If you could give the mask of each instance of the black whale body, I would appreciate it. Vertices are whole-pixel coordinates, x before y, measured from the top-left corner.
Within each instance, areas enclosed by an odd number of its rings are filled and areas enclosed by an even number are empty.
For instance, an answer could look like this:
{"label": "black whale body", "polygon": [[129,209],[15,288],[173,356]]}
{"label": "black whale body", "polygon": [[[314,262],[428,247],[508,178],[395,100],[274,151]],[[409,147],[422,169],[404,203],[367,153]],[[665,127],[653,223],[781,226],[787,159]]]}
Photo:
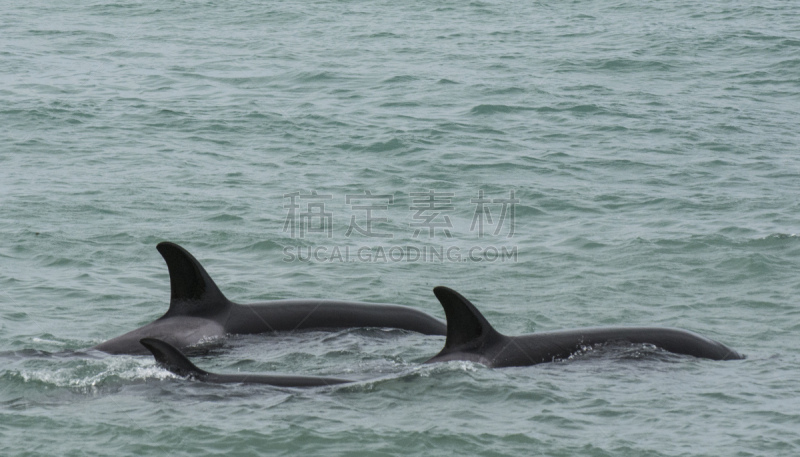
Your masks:
{"label": "black whale body", "polygon": [[230,334],[252,334],[268,332],[314,329],[336,329],[362,327],[394,328],[434,335],[446,335],[446,323],[419,310],[407,306],[328,300],[281,300],[245,305],[236,304],[226,298],[202,266],[188,251],[174,243],[164,242],[158,244],[157,248],[167,264],[170,276],[171,296],[169,309],[163,316],[149,324],[97,345],[93,349],[113,354],[147,354],[139,340],[145,338],[156,338],[181,349]]}
{"label": "black whale body", "polygon": [[174,374],[182,377],[205,382],[216,383],[230,383],[263,384],[281,387],[315,387],[335,385],[356,382],[352,380],[339,378],[291,375],[273,375],[238,373],[234,374],[220,374],[207,372],[194,365],[186,356],[173,346],[163,341],[152,338],[143,338],[139,343],[152,353],[157,363]]}
{"label": "black whale body", "polygon": [[445,345],[441,352],[425,363],[430,363],[457,360],[473,361],[491,367],[527,366],[566,358],[578,351],[581,346],[618,342],[627,342],[637,344],[651,344],[670,352],[715,360],[735,360],[744,358],[740,353],[720,343],[686,330],[654,327],[634,327],[590,328],[540,333],[520,336],[507,336],[497,332],[471,302],[455,291],[446,287],[439,286],[433,290],[445,311],[447,319],[447,337]]}

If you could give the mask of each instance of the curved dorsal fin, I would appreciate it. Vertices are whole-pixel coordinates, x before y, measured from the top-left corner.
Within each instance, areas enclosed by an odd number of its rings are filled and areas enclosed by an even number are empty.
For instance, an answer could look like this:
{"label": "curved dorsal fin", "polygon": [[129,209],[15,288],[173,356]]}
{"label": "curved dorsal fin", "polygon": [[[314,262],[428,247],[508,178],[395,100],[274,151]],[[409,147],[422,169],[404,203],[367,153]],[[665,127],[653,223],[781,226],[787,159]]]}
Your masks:
{"label": "curved dorsal fin", "polygon": [[189,316],[201,316],[215,314],[229,306],[230,302],[222,293],[199,262],[187,251],[179,245],[169,242],[162,242],[157,245],[158,250],[167,264],[170,276],[171,294],[169,311],[162,317],[169,317],[182,315]]}
{"label": "curved dorsal fin", "polygon": [[157,363],[176,375],[183,377],[192,377],[196,378],[208,375],[209,373],[197,367],[181,352],[176,348],[166,342],[153,338],[145,338],[140,340],[140,343],[152,353]]}
{"label": "curved dorsal fin", "polygon": [[434,293],[444,309],[447,321],[447,336],[443,351],[469,345],[479,345],[489,339],[499,338],[501,336],[475,307],[472,303],[456,291],[443,286],[434,287]]}

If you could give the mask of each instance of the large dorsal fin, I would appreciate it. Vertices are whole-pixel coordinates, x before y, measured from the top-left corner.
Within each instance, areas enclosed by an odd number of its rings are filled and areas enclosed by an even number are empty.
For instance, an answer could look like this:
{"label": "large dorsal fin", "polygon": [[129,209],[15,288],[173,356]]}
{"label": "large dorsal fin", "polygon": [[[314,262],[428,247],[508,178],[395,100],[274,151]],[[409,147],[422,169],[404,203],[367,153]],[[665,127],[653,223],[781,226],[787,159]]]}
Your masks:
{"label": "large dorsal fin", "polygon": [[152,353],[157,363],[178,376],[198,378],[208,375],[209,373],[197,367],[181,352],[176,348],[166,342],[153,338],[145,338],[140,340],[140,343]]}
{"label": "large dorsal fin", "polygon": [[475,307],[472,303],[456,291],[443,286],[434,287],[434,292],[444,309],[447,321],[447,336],[443,351],[468,346],[479,346],[488,340],[502,337]]}
{"label": "large dorsal fin", "polygon": [[171,294],[169,311],[162,317],[183,316],[204,316],[216,314],[232,304],[222,293],[199,262],[187,251],[179,245],[169,242],[162,242],[157,245],[158,250],[167,264],[170,276]]}

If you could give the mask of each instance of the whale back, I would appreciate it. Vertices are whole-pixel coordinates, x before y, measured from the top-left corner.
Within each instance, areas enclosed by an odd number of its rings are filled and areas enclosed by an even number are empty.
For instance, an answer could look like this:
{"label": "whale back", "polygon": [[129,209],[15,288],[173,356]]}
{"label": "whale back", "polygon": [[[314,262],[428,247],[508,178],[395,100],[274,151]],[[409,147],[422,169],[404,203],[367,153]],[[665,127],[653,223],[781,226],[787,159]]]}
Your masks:
{"label": "whale back", "polygon": [[197,367],[178,349],[166,342],[153,338],[142,338],[139,343],[151,352],[159,365],[178,376],[205,382],[217,383],[263,384],[281,387],[322,387],[356,382],[350,379],[310,376],[276,375],[266,375],[242,373],[232,374],[224,374],[210,373]]}

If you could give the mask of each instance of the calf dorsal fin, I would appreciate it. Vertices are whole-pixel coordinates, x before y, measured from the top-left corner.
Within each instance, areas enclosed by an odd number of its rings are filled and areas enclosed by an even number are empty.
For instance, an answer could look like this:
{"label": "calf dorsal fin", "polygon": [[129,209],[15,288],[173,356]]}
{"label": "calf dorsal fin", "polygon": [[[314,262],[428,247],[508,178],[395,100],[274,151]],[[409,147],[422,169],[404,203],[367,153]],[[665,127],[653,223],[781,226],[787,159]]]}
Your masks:
{"label": "calf dorsal fin", "polygon": [[178,349],[163,341],[153,338],[145,338],[140,340],[140,343],[151,352],[159,365],[176,375],[183,377],[188,377],[197,379],[201,379],[209,373],[197,367],[182,353]]}

